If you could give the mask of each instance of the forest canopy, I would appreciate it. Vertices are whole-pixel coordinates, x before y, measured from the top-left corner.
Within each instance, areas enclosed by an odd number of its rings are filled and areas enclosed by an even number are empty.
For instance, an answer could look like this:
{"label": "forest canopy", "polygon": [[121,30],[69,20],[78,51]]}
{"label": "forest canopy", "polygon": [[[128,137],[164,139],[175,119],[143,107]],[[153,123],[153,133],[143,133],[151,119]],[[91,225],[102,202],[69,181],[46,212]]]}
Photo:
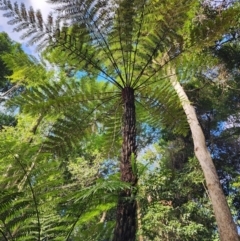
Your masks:
{"label": "forest canopy", "polygon": [[22,37],[39,50],[40,58],[28,55],[21,49],[21,45],[11,40],[6,33],[0,33],[0,196],[0,241],[52,240],[71,241],[93,240],[98,241],[179,241],[206,240],[237,241],[240,215],[239,142],[239,55],[239,28],[240,4],[234,1],[209,1],[169,0],[159,1],[133,0],[91,1],[86,0],[72,1],[49,0],[56,11],[45,20],[40,10],[28,9],[24,5],[4,0],[0,0],[0,9],[17,31],[22,33]]}

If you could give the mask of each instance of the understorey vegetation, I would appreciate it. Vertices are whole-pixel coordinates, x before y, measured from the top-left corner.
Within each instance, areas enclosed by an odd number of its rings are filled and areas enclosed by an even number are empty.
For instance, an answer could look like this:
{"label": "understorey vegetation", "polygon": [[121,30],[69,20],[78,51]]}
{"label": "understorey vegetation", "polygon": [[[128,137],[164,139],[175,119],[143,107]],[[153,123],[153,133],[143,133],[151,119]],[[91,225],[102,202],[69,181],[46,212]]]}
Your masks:
{"label": "understorey vegetation", "polygon": [[86,0],[72,1],[48,0],[55,11],[44,20],[41,11],[5,0],[0,0],[0,8],[10,24],[15,26],[15,31],[22,32],[22,37],[39,50],[41,59],[26,55],[18,43],[13,42],[5,33],[0,33],[0,99],[1,103],[0,128],[0,241],[52,240],[73,241],[91,240],[100,241],[158,241],[204,240],[239,241],[238,233],[240,201],[239,122],[239,28],[240,6],[237,1],[143,0]]}

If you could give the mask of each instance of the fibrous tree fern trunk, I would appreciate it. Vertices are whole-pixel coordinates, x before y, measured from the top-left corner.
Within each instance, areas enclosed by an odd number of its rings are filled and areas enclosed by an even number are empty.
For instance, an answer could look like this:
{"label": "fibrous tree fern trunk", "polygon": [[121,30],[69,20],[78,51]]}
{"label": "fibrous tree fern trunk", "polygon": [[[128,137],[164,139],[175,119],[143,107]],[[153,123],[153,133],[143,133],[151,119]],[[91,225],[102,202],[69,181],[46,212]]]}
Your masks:
{"label": "fibrous tree fern trunk", "polygon": [[226,198],[224,194],[217,174],[216,169],[213,163],[210,153],[207,148],[205,138],[193,106],[191,105],[189,100],[184,90],[178,81],[175,75],[171,75],[170,79],[171,83],[178,95],[181,100],[183,108],[187,117],[188,121],[191,131],[194,144],[194,151],[197,158],[202,168],[205,178],[208,190],[212,204],[217,224],[219,231],[221,241],[239,241],[237,229],[232,217]]}
{"label": "fibrous tree fern trunk", "polygon": [[129,87],[125,87],[122,91],[123,111],[123,118],[122,133],[123,137],[122,150],[122,154],[120,164],[120,170],[121,180],[132,184],[132,189],[123,190],[120,194],[118,203],[117,208],[117,218],[113,241],[135,241],[136,229],[137,229],[136,218],[136,214],[137,208],[136,201],[133,196],[134,196],[133,189],[137,182],[137,177],[133,170],[132,166],[135,165],[131,162],[135,162],[136,154],[136,118],[134,98],[134,89]]}

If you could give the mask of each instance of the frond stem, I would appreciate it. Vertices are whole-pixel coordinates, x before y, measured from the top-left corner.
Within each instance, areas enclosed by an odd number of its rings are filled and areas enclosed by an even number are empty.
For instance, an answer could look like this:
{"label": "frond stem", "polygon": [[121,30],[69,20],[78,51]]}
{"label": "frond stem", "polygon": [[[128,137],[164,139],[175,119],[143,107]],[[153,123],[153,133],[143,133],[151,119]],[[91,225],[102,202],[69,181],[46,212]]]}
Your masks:
{"label": "frond stem", "polygon": [[84,209],[82,209],[80,213],[78,215],[72,226],[69,231],[66,237],[66,241],[68,241],[70,237],[70,236],[72,233],[76,225],[84,211],[87,205],[88,204],[85,204]]}
{"label": "frond stem", "polygon": [[[155,55],[159,48],[160,44],[161,43],[158,43],[152,52],[152,53],[149,58],[147,62],[146,63],[137,77],[133,83],[132,88],[134,88],[136,91],[137,87],[135,87],[137,84],[139,80],[145,71],[146,68],[148,67],[152,60],[154,55]],[[154,74],[151,75],[151,77],[153,76],[157,73],[155,71]],[[149,77],[150,78],[146,78],[148,79],[143,82],[146,82],[151,78]]]}
{"label": "frond stem", "polygon": [[169,75],[164,77],[165,78],[160,78],[160,79],[156,81],[157,80],[153,81],[149,81],[152,77],[156,75],[156,73],[157,73],[166,65],[171,61],[175,59],[183,53],[185,51],[183,51],[181,52],[168,60],[163,63],[165,64],[160,65],[159,63],[159,67],[155,70],[156,71],[152,74],[144,81],[136,87],[135,86],[135,90],[144,85],[145,86],[147,86],[159,81],[160,80],[167,78],[171,76],[176,75],[176,73],[174,74]]}
{"label": "frond stem", "polygon": [[41,231],[40,214],[38,208],[37,200],[33,187],[31,183],[31,180],[29,179],[29,175],[27,171],[25,169],[23,165],[18,157],[15,157],[15,159],[19,164],[25,175],[29,186],[32,194],[34,204],[36,212],[38,228],[38,240],[40,240],[41,235]]}
{"label": "frond stem", "polygon": [[0,229],[0,233],[1,233],[5,240],[5,241],[9,241],[8,240],[3,231]]}
{"label": "frond stem", "polygon": [[138,49],[139,40],[141,32],[142,26],[143,26],[144,14],[145,7],[147,0],[145,0],[143,5],[140,20],[141,18],[139,28],[136,41],[136,45],[134,51],[133,64],[132,71],[130,79],[130,83],[131,83],[133,78],[136,62],[136,60]]}
{"label": "frond stem", "polygon": [[[94,28],[92,30],[93,34],[95,32],[94,29],[98,29],[97,30],[105,45],[110,55],[109,59],[111,62],[115,70],[117,71],[118,75],[120,78],[122,82],[123,86],[125,86],[125,84],[121,74],[121,71],[120,71],[116,62],[114,58],[111,50],[105,38],[101,32],[99,28],[96,24],[89,12],[87,11],[89,16],[90,16],[91,21],[93,22]],[[102,47],[103,51],[107,54],[107,52],[106,52],[104,47]],[[85,7],[87,10],[86,6]],[[94,35],[96,36],[95,33]],[[101,46],[101,43],[100,44]]]}
{"label": "frond stem", "polygon": [[123,63],[124,70],[125,74],[126,82],[126,86],[128,86],[128,82],[127,71],[125,58],[123,50],[123,47],[121,35],[120,21],[119,14],[120,16],[119,9],[120,8],[117,8],[118,16],[118,30],[119,40],[121,48]]}
{"label": "frond stem", "polygon": [[92,61],[84,55],[82,54],[78,54],[73,50],[69,47],[68,47],[64,44],[62,45],[58,45],[61,46],[66,49],[70,51],[70,52],[69,56],[73,54],[75,54],[76,57],[78,57],[78,56],[89,63],[90,64],[97,70],[98,70],[103,73],[103,74],[109,78],[110,79],[104,78],[108,81],[119,88],[120,89],[124,88],[112,77],[108,74],[107,73],[104,69],[99,66]]}

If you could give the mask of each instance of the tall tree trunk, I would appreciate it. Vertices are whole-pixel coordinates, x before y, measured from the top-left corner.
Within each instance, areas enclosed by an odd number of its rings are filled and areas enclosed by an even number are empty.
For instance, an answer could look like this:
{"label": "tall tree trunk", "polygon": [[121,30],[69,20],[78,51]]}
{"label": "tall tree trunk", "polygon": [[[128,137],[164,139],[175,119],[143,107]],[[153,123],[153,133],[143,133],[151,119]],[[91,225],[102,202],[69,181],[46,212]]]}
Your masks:
{"label": "tall tree trunk", "polygon": [[[123,119],[122,134],[123,136],[122,151],[120,167],[121,180],[127,182],[131,183],[132,187],[136,186],[137,178],[132,169],[131,159],[134,157],[135,160],[136,156],[136,120],[135,109],[134,90],[129,87],[125,87],[122,92],[123,110]],[[136,235],[137,225],[136,214],[137,208],[136,201],[133,196],[132,189],[123,190],[120,194],[117,209],[116,226],[115,228],[113,241],[135,241]]]}
{"label": "tall tree trunk", "polygon": [[170,80],[180,99],[188,121],[191,131],[194,144],[194,151],[197,158],[202,168],[205,178],[208,190],[212,204],[215,216],[219,231],[221,241],[238,241],[238,235],[236,226],[234,222],[224,194],[222,189],[220,183],[217,173],[210,154],[207,148],[205,138],[196,115],[194,107],[191,105],[189,100],[184,90],[178,81],[175,75],[171,75]]}

